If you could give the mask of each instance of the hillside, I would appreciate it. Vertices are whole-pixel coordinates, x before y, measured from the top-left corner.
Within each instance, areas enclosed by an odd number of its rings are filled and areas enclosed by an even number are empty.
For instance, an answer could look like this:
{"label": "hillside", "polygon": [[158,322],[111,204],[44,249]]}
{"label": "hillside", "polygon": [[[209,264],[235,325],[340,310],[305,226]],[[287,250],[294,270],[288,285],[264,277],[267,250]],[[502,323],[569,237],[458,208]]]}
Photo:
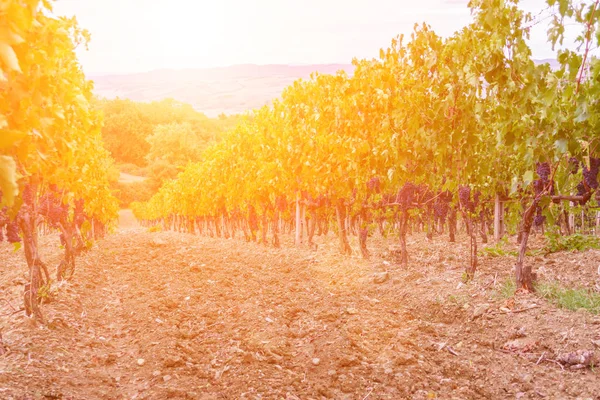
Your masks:
{"label": "hillside", "polygon": [[95,83],[95,92],[102,97],[111,98],[119,97],[139,101],[151,101],[169,98],[191,104],[194,108],[210,117],[214,117],[221,113],[232,114],[242,112],[268,104],[273,99],[279,97],[284,88],[300,78],[308,78],[312,72],[333,73],[342,69],[351,74],[355,68],[351,65],[335,64],[321,65],[291,66],[287,65],[240,65],[220,68],[175,70],[158,70],[142,73],[123,75],[91,76]]}
{"label": "hillside", "polygon": [[[355,66],[349,64],[295,65],[239,65],[219,68],[174,70],[158,70],[141,73],[118,75],[90,76],[95,82],[95,94],[111,99],[117,97],[140,101],[153,101],[168,98],[191,104],[194,108],[210,117],[215,117],[221,113],[230,114],[239,113],[268,104],[275,98],[280,96],[284,88],[300,78],[309,78],[311,73],[316,71],[330,74],[342,69],[352,75]],[[538,63],[549,62],[553,67],[557,67],[556,60],[539,60]]]}

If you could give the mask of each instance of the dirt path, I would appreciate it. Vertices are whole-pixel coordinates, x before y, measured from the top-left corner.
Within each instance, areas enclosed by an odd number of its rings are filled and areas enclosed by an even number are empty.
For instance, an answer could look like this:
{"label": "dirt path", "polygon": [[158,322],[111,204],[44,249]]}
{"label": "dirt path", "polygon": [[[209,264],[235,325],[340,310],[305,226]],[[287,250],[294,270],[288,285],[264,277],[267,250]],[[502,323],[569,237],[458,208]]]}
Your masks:
{"label": "dirt path", "polygon": [[121,171],[119,178],[119,183],[133,183],[142,182],[146,180],[148,178],[129,174],[122,172]]}
{"label": "dirt path", "polygon": [[131,229],[139,228],[141,227],[139,223],[135,217],[131,209],[119,209],[118,227],[120,231]]}
{"label": "dirt path", "polygon": [[[597,370],[566,370],[550,360],[561,352],[592,348],[591,341],[600,338],[600,319],[586,312],[566,312],[527,294],[508,300],[495,298],[493,292],[507,267],[500,259],[485,260],[475,284],[459,286],[465,247],[459,244],[437,256],[446,244],[433,242],[414,254],[412,268],[402,269],[375,255],[374,261],[338,257],[333,238],[320,244],[318,253],[302,249],[275,250],[238,241],[201,238],[177,233],[147,233],[140,230],[124,230],[102,241],[80,260],[74,283],[59,285],[44,308],[49,326],[38,326],[21,314],[6,316],[18,303],[24,280],[21,256],[2,243],[0,254],[0,324],[7,353],[0,357],[0,399],[293,399],[510,398],[529,399],[600,398],[600,381]],[[520,310],[535,306],[531,311],[506,314],[501,308]],[[57,255],[47,253],[46,258],[51,263]]]}

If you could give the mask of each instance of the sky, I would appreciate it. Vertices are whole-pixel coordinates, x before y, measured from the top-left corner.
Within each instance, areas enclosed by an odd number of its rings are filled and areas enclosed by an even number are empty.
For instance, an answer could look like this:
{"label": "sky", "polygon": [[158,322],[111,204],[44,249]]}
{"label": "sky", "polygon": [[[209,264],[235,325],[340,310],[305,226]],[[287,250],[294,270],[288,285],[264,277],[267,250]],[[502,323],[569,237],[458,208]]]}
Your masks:
{"label": "sky", "polygon": [[[449,36],[472,21],[466,0],[227,0],[57,0],[54,4],[55,15],[76,16],[80,25],[90,31],[92,38],[88,51],[82,48],[77,51],[84,70],[89,75],[143,72],[158,69],[206,68],[242,64],[301,64],[350,63],[353,58],[373,58],[399,34],[409,35],[415,23],[428,22],[439,35]],[[555,54],[546,43],[546,24],[538,24],[532,32],[531,45],[534,59],[554,58]],[[524,0],[521,7],[537,14],[545,5],[544,0]]]}

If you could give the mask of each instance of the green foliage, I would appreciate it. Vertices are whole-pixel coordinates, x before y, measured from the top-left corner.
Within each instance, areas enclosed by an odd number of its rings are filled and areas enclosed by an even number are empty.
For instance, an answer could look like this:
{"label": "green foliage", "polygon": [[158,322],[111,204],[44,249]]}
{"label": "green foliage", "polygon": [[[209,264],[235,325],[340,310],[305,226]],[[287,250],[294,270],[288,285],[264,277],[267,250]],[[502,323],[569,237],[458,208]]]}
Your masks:
{"label": "green foliage", "polygon": [[[197,161],[202,150],[209,144],[219,139],[224,132],[232,128],[239,120],[239,116],[224,116],[217,118],[209,118],[193,109],[191,105],[168,99],[156,102],[144,103],[119,98],[112,100],[99,100],[95,106],[104,112],[104,126],[101,132],[107,148],[118,163],[129,164],[143,166],[157,159],[166,159],[178,165],[184,165],[188,160]],[[161,150],[171,154],[167,157]],[[163,133],[168,137],[162,138]],[[161,147],[166,143],[168,147]],[[183,153],[178,152],[183,149]]]}
{"label": "green foliage", "polygon": [[163,231],[162,226],[159,224],[158,224],[151,226],[148,230],[148,232],[153,233],[159,232]]}
{"label": "green foliage", "polygon": [[151,183],[154,188],[155,186],[155,192],[165,181],[176,178],[178,174],[181,170],[175,165],[166,160],[155,160],[150,164],[146,167],[147,175],[146,175],[152,183]]}
{"label": "green foliage", "polygon": [[123,183],[116,183],[114,196],[119,200],[119,206],[122,208],[128,208],[132,202],[143,202],[147,201],[152,197],[156,190],[156,188],[149,179],[141,182]]}
{"label": "green foliage", "polygon": [[600,313],[600,294],[584,288],[565,288],[555,281],[536,284],[536,292],[542,297],[552,302],[562,308],[573,310],[585,309],[594,314]]}
{"label": "green foliage", "polygon": [[189,162],[197,162],[211,137],[205,133],[194,129],[190,123],[186,122],[178,123],[160,124],[155,127],[152,134],[146,140],[150,145],[150,149],[146,157],[149,160],[159,160],[166,161],[171,164],[177,166],[185,165]]}
{"label": "green foliage", "polygon": [[507,299],[513,297],[516,291],[516,284],[514,280],[515,279],[507,278],[502,281],[500,288],[496,292],[496,297],[503,299]]}
{"label": "green foliage", "polygon": [[548,244],[546,247],[546,252],[551,253],[562,251],[584,251],[590,249],[600,249],[600,239],[596,236],[579,234],[579,233],[568,236],[562,236],[556,233],[548,233],[547,236],[548,240]]}
{"label": "green foliage", "polygon": [[516,256],[517,252],[513,250],[506,250],[505,248],[508,244],[508,238],[504,237],[497,243],[492,245],[488,245],[484,247],[479,251],[479,255],[493,257]]}

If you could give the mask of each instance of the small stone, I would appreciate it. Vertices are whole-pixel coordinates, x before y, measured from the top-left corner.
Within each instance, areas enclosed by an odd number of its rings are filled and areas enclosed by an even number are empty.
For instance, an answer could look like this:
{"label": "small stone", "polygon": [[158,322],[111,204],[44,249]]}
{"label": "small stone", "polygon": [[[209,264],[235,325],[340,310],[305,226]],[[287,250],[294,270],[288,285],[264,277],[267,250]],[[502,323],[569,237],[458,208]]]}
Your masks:
{"label": "small stone", "polygon": [[477,318],[481,316],[486,313],[489,309],[490,308],[490,304],[484,303],[485,304],[480,304],[476,306],[473,312],[473,319]]}
{"label": "small stone", "polygon": [[157,377],[161,375],[161,371],[159,370],[155,370],[152,375],[155,377]]}
{"label": "small stone", "polygon": [[312,364],[316,366],[318,366],[320,363],[320,359],[318,358],[313,358],[312,360]]}
{"label": "small stone", "polygon": [[524,383],[531,384],[533,381],[533,375],[529,374],[524,374],[520,376],[520,379],[523,384]]}
{"label": "small stone", "polygon": [[166,375],[164,376],[163,377],[163,381],[166,382],[170,381],[172,379],[171,375]]}
{"label": "small stone", "polygon": [[375,273],[373,275],[373,282],[376,284],[380,284],[386,282],[388,279],[389,281],[389,272],[385,271],[387,272]]}
{"label": "small stone", "polygon": [[152,241],[152,246],[155,247],[161,247],[166,245],[166,241],[163,240],[158,238],[154,238]]}
{"label": "small stone", "polygon": [[163,362],[163,366],[166,368],[174,368],[183,366],[185,363],[183,359],[181,357],[177,356],[168,356]]}
{"label": "small stone", "polygon": [[137,365],[142,366],[145,364],[145,360],[141,358],[137,360]]}
{"label": "small stone", "polygon": [[358,313],[358,310],[355,308],[350,307],[346,309],[346,312],[350,315],[354,315]]}

